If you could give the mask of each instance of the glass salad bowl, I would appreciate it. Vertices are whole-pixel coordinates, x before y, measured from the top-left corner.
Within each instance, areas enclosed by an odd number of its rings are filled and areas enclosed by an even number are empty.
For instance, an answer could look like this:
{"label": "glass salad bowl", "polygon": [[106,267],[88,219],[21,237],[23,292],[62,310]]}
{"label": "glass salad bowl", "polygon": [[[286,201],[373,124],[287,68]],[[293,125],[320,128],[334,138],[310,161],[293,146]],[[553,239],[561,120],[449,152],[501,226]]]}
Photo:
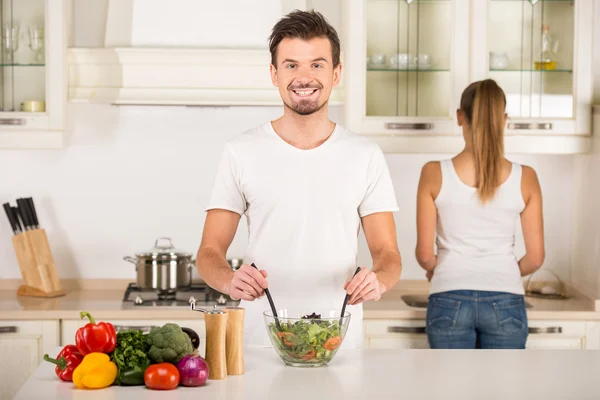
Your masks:
{"label": "glass salad bowl", "polygon": [[296,367],[316,367],[323,366],[332,360],[343,341],[351,318],[350,312],[345,312],[342,318],[340,309],[314,309],[307,312],[296,312],[286,309],[279,309],[277,319],[270,310],[263,313],[267,331],[272,344],[277,353],[285,364]]}

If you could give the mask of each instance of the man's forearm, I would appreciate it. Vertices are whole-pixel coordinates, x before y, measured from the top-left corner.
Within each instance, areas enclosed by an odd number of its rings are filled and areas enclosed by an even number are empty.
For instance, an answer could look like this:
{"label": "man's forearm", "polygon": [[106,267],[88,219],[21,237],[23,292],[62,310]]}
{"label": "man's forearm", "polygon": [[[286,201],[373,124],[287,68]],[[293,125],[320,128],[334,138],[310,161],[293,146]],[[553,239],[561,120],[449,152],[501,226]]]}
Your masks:
{"label": "man's forearm", "polygon": [[213,248],[209,247],[201,247],[198,252],[196,263],[198,271],[203,280],[212,288],[224,294],[229,294],[229,287],[234,273],[226,259],[220,252]]}
{"label": "man's forearm", "polygon": [[398,281],[400,277],[402,268],[400,253],[394,250],[381,251],[382,252],[374,257],[373,262],[374,262],[372,270],[375,273],[380,284],[381,294],[391,289]]}

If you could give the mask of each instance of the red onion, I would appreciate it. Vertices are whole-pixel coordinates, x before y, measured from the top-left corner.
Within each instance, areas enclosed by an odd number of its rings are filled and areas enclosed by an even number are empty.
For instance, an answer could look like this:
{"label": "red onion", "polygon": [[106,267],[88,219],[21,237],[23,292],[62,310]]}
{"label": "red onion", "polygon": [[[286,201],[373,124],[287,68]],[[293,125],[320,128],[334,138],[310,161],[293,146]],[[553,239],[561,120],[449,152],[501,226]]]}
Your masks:
{"label": "red onion", "polygon": [[177,368],[180,374],[180,384],[184,386],[192,386],[192,387],[204,385],[208,377],[208,367],[205,361],[199,355],[191,354],[183,357],[177,364]]}

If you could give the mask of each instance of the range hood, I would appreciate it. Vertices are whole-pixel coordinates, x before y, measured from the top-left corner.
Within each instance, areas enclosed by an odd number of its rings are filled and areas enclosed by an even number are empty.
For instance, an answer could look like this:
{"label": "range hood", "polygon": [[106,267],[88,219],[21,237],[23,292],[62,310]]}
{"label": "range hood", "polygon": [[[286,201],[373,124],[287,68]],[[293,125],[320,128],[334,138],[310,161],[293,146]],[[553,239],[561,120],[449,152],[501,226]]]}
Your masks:
{"label": "range hood", "polygon": [[[262,0],[258,9],[257,3],[243,0],[171,0],[167,3],[162,0],[108,0],[103,48],[69,48],[69,99],[73,102],[83,102],[117,104],[180,105],[281,105],[277,89],[272,85],[269,73],[270,56],[266,40],[273,25],[281,16],[293,9],[306,7],[306,1],[288,0]],[[337,87],[332,94],[330,104],[341,103],[343,89]]]}

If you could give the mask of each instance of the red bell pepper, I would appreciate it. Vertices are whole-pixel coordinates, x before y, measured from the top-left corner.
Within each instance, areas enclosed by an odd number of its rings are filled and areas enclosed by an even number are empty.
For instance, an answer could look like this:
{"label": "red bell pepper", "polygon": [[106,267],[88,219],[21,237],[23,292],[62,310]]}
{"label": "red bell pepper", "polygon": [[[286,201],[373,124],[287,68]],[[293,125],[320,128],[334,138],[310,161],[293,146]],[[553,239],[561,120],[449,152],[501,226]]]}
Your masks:
{"label": "red bell pepper", "polygon": [[93,317],[87,312],[81,312],[80,314],[81,318],[88,317],[90,321],[83,327],[78,329],[76,333],[76,346],[80,353],[85,356],[85,355],[96,352],[109,354],[116,348],[116,332],[114,327],[112,324],[105,322],[96,323]]}
{"label": "red bell pepper", "polygon": [[55,372],[61,381],[72,381],[72,376],[73,372],[82,361],[84,357],[80,354],[75,345],[66,345],[60,352],[55,359],[49,357],[47,353],[44,356],[44,360],[57,365],[55,368]]}

